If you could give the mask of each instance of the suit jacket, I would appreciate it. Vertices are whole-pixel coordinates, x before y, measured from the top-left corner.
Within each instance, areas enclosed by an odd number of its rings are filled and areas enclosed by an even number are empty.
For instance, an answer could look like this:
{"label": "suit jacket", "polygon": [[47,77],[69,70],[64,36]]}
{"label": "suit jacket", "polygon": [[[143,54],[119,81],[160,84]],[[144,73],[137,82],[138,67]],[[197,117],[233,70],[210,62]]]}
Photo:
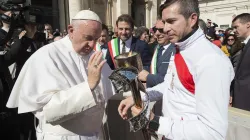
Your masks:
{"label": "suit jacket", "polygon": [[244,48],[241,54],[238,64],[237,64],[235,76],[233,88],[233,106],[241,109],[250,111],[250,101],[249,103],[250,97],[250,58],[250,39]]}
{"label": "suit jacket", "polygon": [[[130,49],[130,51],[136,52],[140,54],[141,56],[142,61],[144,69],[149,71],[149,68],[151,60],[152,57],[150,56],[149,47],[147,43],[136,38],[132,37],[132,41]],[[106,55],[106,58],[107,62],[112,70],[115,68],[110,53],[110,51],[109,48]],[[118,49],[120,53],[120,40],[118,37],[118,47],[119,45]],[[102,47],[106,47],[108,48],[108,44],[104,44],[106,45]]]}
{"label": "suit jacket", "polygon": [[147,77],[147,82],[146,80],[147,87],[152,87],[157,85],[158,84],[163,82],[164,80],[165,75],[167,71],[169,64],[169,63],[172,53],[175,53],[175,49],[174,44],[171,44],[160,58],[157,62],[156,66],[157,74],[149,74]]}

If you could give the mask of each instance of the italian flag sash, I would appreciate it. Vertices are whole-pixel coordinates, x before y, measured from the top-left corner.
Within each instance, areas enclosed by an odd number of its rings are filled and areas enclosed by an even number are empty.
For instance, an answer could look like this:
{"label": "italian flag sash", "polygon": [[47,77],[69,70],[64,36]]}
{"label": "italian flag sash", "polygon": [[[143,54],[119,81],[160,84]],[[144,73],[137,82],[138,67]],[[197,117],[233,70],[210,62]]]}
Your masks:
{"label": "italian flag sash", "polygon": [[111,57],[114,64],[115,66],[115,62],[114,57],[120,54],[119,51],[118,46],[119,48],[118,43],[118,38],[116,38],[114,39],[109,42],[108,43],[108,47],[110,54]]}
{"label": "italian flag sash", "polygon": [[97,42],[94,48],[95,51],[101,51],[101,45]]}
{"label": "italian flag sash", "polygon": [[157,72],[157,67],[156,69],[157,63],[157,59],[158,51],[160,46],[158,44],[156,48],[157,49],[155,49],[153,57],[151,62],[150,69],[150,73],[152,74],[156,74]]}

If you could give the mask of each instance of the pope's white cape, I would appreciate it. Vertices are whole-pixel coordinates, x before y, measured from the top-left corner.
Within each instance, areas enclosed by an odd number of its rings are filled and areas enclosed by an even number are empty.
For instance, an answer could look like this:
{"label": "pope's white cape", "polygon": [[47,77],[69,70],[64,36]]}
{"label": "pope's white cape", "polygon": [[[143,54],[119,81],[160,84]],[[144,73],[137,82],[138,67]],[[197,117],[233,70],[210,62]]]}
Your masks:
{"label": "pope's white cape", "polygon": [[[8,102],[6,107],[13,108],[18,107],[18,113],[32,112],[37,110],[43,107],[51,98],[57,91],[66,90],[71,87],[86,81],[87,77],[86,73],[81,63],[81,58],[74,51],[71,43],[68,37],[66,37],[60,41],[50,44],[42,48],[35,53],[25,64],[16,82],[12,91]],[[103,84],[104,92],[105,99],[109,98],[111,93],[105,93],[110,90],[110,82],[100,82]],[[103,79],[107,80],[108,76],[110,75],[111,71],[106,63],[102,72],[103,73],[105,70],[105,74],[102,74],[102,80]],[[90,56],[85,56],[87,60]]]}

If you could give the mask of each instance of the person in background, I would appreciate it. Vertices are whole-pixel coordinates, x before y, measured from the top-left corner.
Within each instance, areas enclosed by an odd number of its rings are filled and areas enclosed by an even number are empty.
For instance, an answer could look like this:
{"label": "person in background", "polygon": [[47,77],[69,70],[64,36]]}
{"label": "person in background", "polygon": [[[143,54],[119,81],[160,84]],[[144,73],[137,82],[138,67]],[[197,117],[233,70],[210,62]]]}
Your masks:
{"label": "person in background", "polygon": [[135,30],[135,36],[133,36],[141,40],[147,42],[145,43],[149,43],[149,31],[146,27],[142,26],[140,27]]}
{"label": "person in background", "polygon": [[233,45],[235,45],[237,41],[237,37],[235,35],[231,34],[230,34],[227,36],[226,37],[224,41],[222,47],[221,45],[221,49],[229,58],[231,56],[231,52]]}
{"label": "person in background", "polygon": [[238,38],[242,38],[245,45],[243,49],[236,68],[235,76],[233,86],[233,90],[232,99],[233,99],[232,103],[233,107],[234,107],[245,110],[250,111],[250,101],[249,103],[250,97],[250,60],[250,14],[248,13],[244,13],[235,17],[232,22],[233,27]]}
{"label": "person in background", "polygon": [[68,34],[66,30],[63,30],[62,37],[68,36],[66,35]]}
{"label": "person in background", "polygon": [[147,87],[153,87],[164,81],[164,78],[168,68],[171,56],[174,55],[175,49],[174,50],[174,45],[170,43],[167,34],[166,35],[163,31],[164,25],[161,18],[158,18],[156,22],[154,29],[153,27],[154,34],[157,40],[157,46],[155,49],[153,57],[151,63],[150,68],[150,72],[143,70],[138,74],[138,77],[140,81],[146,82]]}
{"label": "person in background", "polygon": [[150,56],[148,44],[146,42],[142,41],[139,39],[132,36],[132,33],[134,29],[134,22],[131,16],[127,14],[122,14],[124,15],[119,16],[116,22],[117,29],[118,33],[118,38],[113,39],[106,44],[105,47],[108,47],[108,51],[106,56],[107,62],[112,70],[115,69],[115,62],[114,58],[119,55],[122,54],[130,52],[136,52],[140,54],[142,62],[144,69],[148,70],[149,72],[149,69],[151,58]]}
{"label": "person in background", "polygon": [[52,26],[50,24],[46,23],[45,26],[44,33],[45,31],[47,43],[49,43],[53,42],[53,37],[54,39],[53,33],[52,35],[53,31]]}
{"label": "person in background", "polygon": [[107,46],[104,45],[107,44],[109,36],[108,35],[108,27],[104,24],[102,24],[102,30],[101,35],[96,44],[94,48],[95,51],[102,51],[103,53],[103,58],[106,58],[107,50],[108,49]]}
{"label": "person in background", "polygon": [[214,33],[216,32],[215,28],[219,26],[215,23],[214,23],[209,19],[207,19],[207,36],[208,36],[214,39],[216,34]]}
{"label": "person in background", "polygon": [[205,22],[201,19],[199,19],[199,23],[198,23],[200,28],[201,28],[206,36],[207,33],[207,26]]}

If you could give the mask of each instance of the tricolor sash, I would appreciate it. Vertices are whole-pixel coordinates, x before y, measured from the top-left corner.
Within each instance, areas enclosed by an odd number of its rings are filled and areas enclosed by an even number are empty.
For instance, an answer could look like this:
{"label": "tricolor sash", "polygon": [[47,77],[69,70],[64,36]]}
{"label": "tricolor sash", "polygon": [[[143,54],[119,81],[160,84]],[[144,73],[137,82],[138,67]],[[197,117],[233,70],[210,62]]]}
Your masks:
{"label": "tricolor sash", "polygon": [[114,57],[120,54],[119,51],[118,46],[119,48],[118,43],[118,38],[114,38],[116,39],[112,39],[109,43],[108,41],[108,47],[110,54],[111,57],[114,64],[115,66],[115,62]]}
{"label": "tricolor sash", "polygon": [[153,57],[151,62],[150,69],[150,73],[152,74],[156,74],[157,72],[157,59],[158,51],[160,46],[158,44],[156,48],[157,49],[155,49]]}
{"label": "tricolor sash", "polygon": [[174,60],[178,76],[179,79],[182,84],[187,90],[193,94],[195,94],[195,85],[192,74],[190,72],[184,59],[178,49],[177,48]]}
{"label": "tricolor sash", "polygon": [[101,51],[101,45],[97,42],[94,48],[95,51]]}
{"label": "tricolor sash", "polygon": [[[102,51],[100,43],[97,42],[94,48],[94,51]],[[103,59],[105,59],[106,55],[105,57],[103,53]]]}

